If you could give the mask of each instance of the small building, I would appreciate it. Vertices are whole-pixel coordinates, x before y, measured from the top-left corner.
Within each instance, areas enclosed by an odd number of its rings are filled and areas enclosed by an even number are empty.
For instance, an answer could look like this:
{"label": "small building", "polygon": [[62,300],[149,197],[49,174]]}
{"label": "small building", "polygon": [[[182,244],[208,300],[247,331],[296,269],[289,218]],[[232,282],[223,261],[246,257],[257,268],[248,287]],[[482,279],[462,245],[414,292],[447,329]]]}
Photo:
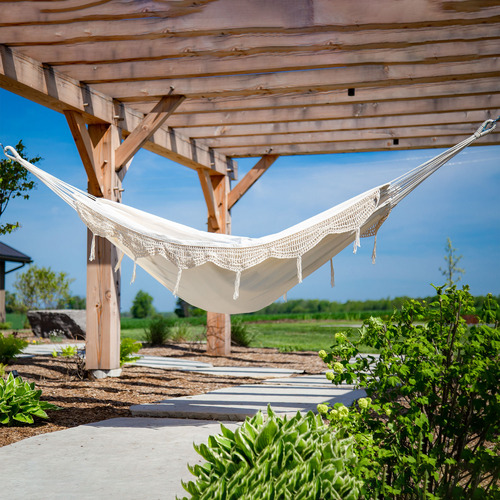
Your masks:
{"label": "small building", "polygon": [[[5,322],[6,320],[5,282],[5,275],[11,272],[15,271],[32,262],[32,259],[28,256],[17,250],[5,244],[0,242],[0,322]],[[6,271],[6,262],[11,262],[20,264]]]}

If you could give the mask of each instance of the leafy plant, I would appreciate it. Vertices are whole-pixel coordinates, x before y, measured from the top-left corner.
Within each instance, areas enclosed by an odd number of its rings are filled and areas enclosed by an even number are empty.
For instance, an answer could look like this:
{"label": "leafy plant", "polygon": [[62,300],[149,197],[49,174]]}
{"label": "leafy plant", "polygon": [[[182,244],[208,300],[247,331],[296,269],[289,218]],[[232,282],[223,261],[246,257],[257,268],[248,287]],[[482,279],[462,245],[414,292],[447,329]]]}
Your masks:
{"label": "leafy plant", "polygon": [[0,378],[3,378],[5,376],[6,370],[7,365],[3,363],[0,363]]}
{"label": "leafy plant", "polygon": [[133,353],[137,353],[141,349],[142,345],[141,343],[133,339],[127,338],[122,338],[120,345],[120,366],[123,366],[125,364],[132,363],[142,358],[140,356],[132,356]]}
{"label": "leafy plant", "polygon": [[15,421],[30,424],[34,423],[34,417],[49,418],[45,410],[55,410],[60,408],[48,402],[40,401],[42,390],[35,390],[35,383],[29,383],[25,381],[20,377],[14,377],[11,372],[6,379],[0,379],[0,424],[7,425],[12,425]]}
{"label": "leafy plant", "polygon": [[[22,197],[27,200],[30,196],[26,193],[35,187],[34,181],[29,180],[29,172],[15,161],[8,159],[2,159],[0,162],[0,216],[4,213],[10,200],[18,197]],[[28,159],[25,154],[25,146],[20,140],[15,148],[21,157],[33,164],[35,164],[42,159],[39,157]],[[20,227],[19,221],[13,224],[9,223],[0,225],[0,235],[7,234]]]}
{"label": "leafy plant", "polygon": [[248,347],[255,338],[256,334],[247,323],[245,323],[239,318],[234,318],[231,322],[231,343],[237,346]]}
{"label": "leafy plant", "polygon": [[86,378],[88,374],[85,365],[85,349],[80,349],[75,345],[62,346],[59,352],[55,348],[52,352],[52,356],[56,359],[59,355],[67,360],[66,369],[68,376],[75,375],[78,379],[82,380]]}
{"label": "leafy plant", "polygon": [[291,419],[278,417],[269,406],[267,421],[260,412],[233,432],[221,424],[222,435],[210,436],[207,444],[194,445],[195,450],[207,461],[201,465],[188,466],[190,471],[198,480],[182,484],[184,489],[192,495],[191,499],[226,500],[308,499],[355,499],[359,497],[362,482],[355,477],[357,459],[353,449],[354,438],[345,437],[344,432],[332,433],[319,417],[310,412],[304,416],[299,413]]}
{"label": "leafy plant", "polygon": [[171,334],[171,321],[161,316],[156,316],[150,321],[149,325],[145,330],[145,338],[147,342],[153,346],[163,345]]}
{"label": "leafy plant", "polygon": [[12,328],[12,323],[8,322],[0,322],[0,330],[7,330]]}
{"label": "leafy plant", "polygon": [[[498,381],[500,377],[500,330],[479,324],[468,329],[461,315],[474,313],[473,300],[466,287],[459,291],[454,288],[436,287],[437,297],[429,306],[410,300],[385,323],[375,318],[366,321],[361,331],[361,340],[352,344],[345,335],[338,334],[330,353],[321,350],[320,355],[332,371],[327,373],[327,378],[338,384],[343,382],[364,387],[370,399],[358,402],[359,412],[335,407],[330,410],[323,405],[319,408],[331,421],[333,425],[350,431],[356,437],[364,462],[363,476],[366,481],[366,496],[403,499],[497,498],[499,494],[500,450],[499,430],[500,398],[498,394]],[[380,349],[380,357],[360,357],[357,345],[361,342]],[[417,324],[422,317],[430,317],[428,324]]]}
{"label": "leafy plant", "polygon": [[28,344],[26,341],[20,338],[16,338],[13,334],[5,337],[0,333],[0,363],[8,364],[18,355],[19,355]]}
{"label": "leafy plant", "polygon": [[48,268],[32,265],[24,273],[18,274],[14,287],[18,292],[18,300],[23,305],[25,310],[34,309],[48,309],[55,308],[59,302],[67,300],[70,296],[69,289],[70,285],[73,280],[68,278],[68,274],[63,272],[57,273]]}

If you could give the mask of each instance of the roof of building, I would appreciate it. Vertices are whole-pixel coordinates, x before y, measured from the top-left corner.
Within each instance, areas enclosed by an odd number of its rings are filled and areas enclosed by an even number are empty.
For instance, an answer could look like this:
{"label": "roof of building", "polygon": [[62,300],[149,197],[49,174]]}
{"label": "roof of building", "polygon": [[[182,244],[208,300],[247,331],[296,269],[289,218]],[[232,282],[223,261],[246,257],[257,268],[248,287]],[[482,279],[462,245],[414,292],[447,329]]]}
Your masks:
{"label": "roof of building", "polygon": [[23,253],[5,244],[0,242],[0,261],[17,262],[26,263],[30,263],[33,261],[30,257]]}

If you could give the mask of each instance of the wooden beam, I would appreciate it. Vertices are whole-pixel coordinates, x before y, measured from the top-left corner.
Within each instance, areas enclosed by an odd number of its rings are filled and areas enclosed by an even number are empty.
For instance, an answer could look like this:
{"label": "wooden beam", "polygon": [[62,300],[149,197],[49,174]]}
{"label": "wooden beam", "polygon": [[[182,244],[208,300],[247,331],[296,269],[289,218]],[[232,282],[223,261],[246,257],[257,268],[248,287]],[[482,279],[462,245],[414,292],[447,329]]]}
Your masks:
{"label": "wooden beam", "polygon": [[[343,142],[308,143],[275,145],[271,148],[268,146],[250,146],[242,148],[234,147],[230,147],[224,148],[224,152],[229,155],[236,157],[258,157],[269,153],[269,149],[274,154],[282,156],[293,155],[324,154],[381,151],[389,151],[419,149],[448,148],[453,146],[467,137],[467,135],[461,135],[459,136],[451,136],[414,138],[410,138],[398,140],[398,137],[383,139],[366,140]],[[496,131],[480,139],[473,144],[477,146],[496,145],[500,145],[500,134]]]}
{"label": "wooden beam", "polygon": [[117,171],[120,171],[126,163],[130,160],[164,123],[167,119],[181,103],[185,99],[184,96],[163,96],[151,112],[146,115],[126,139],[120,145],[115,153],[115,167]]}
{"label": "wooden beam", "polygon": [[278,155],[264,155],[257,163],[238,183],[229,193],[228,198],[228,209],[229,211],[250,188],[267,170],[278,158]]}
{"label": "wooden beam", "polygon": [[[39,45],[16,45],[16,50],[40,61],[54,66],[62,64],[97,64],[113,62],[140,61],[155,61],[168,58],[191,58],[195,56],[230,57],[237,55],[247,56],[277,52],[283,54],[308,51],[312,53],[325,50],[346,50],[355,51],[367,48],[377,49],[400,48],[432,42],[477,41],[494,37],[498,25],[485,23],[466,26],[450,26],[364,30],[361,37],[358,30],[348,31],[333,29],[328,30],[275,33],[257,33],[203,35],[192,37],[165,36],[154,38],[154,43],[149,39],[132,36],[126,39],[113,38],[106,41],[94,41],[90,40],[85,43],[58,43]],[[133,42],[133,51],[129,48]]]}
{"label": "wooden beam", "polygon": [[221,57],[204,56],[185,58],[176,58],[157,60],[152,64],[149,60],[98,64],[75,64],[58,66],[58,70],[88,84],[109,82],[140,81],[162,78],[166,75],[170,78],[185,78],[258,73],[332,68],[337,67],[361,66],[369,64],[440,64],[445,62],[474,60],[499,55],[499,39],[488,40],[444,42],[398,48],[370,48],[354,51],[329,48],[313,52],[297,50],[290,54],[277,52],[268,54],[244,55]]}
{"label": "wooden beam", "polygon": [[[101,123],[115,123],[118,115],[120,126],[125,132],[134,130],[144,118],[144,114],[121,103],[116,103],[113,98],[62,74],[32,59],[17,53],[6,46],[0,45],[0,87],[15,93],[47,107],[62,113],[67,110],[82,112],[85,122],[90,124]],[[209,168],[223,175],[233,175],[237,167],[231,160],[211,150],[200,141],[194,143],[180,133],[173,131],[167,127],[161,127],[145,145],[146,148],[192,169]],[[170,90],[169,86],[162,95],[167,94]],[[118,114],[115,105],[119,108]]]}
{"label": "wooden beam", "polygon": [[81,2],[64,2],[68,7],[54,7],[53,2],[2,2],[3,11],[0,26],[7,30],[4,36],[7,44],[25,38],[32,43],[41,42],[46,43],[54,39],[55,32],[59,42],[123,38],[133,36],[154,39],[166,34],[186,35],[255,32],[257,26],[259,32],[283,32],[296,29],[322,30],[335,28],[340,31],[347,28],[358,31],[375,27],[400,26],[406,28],[432,26],[467,25],[477,22],[485,22],[500,15],[500,7],[491,2],[474,2],[471,7],[460,2],[401,0],[395,4],[392,0],[366,1],[361,3],[344,0],[333,2],[321,0],[275,0],[271,3],[266,0],[254,0],[249,4],[247,0],[224,0],[212,1],[202,0],[198,2],[149,2],[145,10],[143,3],[119,1],[90,3],[83,6]]}
{"label": "wooden beam", "polygon": [[[87,262],[87,311],[86,346],[86,368],[101,376],[116,376],[121,372],[120,365],[120,271],[115,271],[115,267],[118,260],[117,250],[106,238],[95,237],[95,259]],[[99,179],[102,186],[104,197],[117,202],[121,202],[121,182],[114,169],[114,152],[119,143],[119,135],[117,127],[113,125],[89,125],[89,132],[93,145],[97,164],[102,166],[99,170]],[[88,232],[88,255],[92,245],[92,235]]]}
{"label": "wooden beam", "polygon": [[423,83],[443,82],[476,78],[500,77],[498,57],[487,57],[481,59],[458,62],[447,62],[439,64],[418,65],[410,64],[389,65],[377,64],[353,67],[344,67],[320,70],[309,70],[290,72],[272,72],[261,75],[229,75],[223,78],[218,77],[161,79],[144,81],[128,81],[94,84],[94,88],[125,102],[141,101],[146,96],[162,96],[173,86],[178,94],[191,98],[225,96],[243,96],[261,94],[272,94],[367,87],[403,85]]}
{"label": "wooden beam", "polygon": [[198,174],[204,197],[207,206],[208,212],[208,224],[211,229],[211,232],[217,232],[221,229],[222,225],[219,221],[219,208],[216,201],[214,190],[210,176],[206,169],[198,169]]}
{"label": "wooden beam", "polygon": [[[496,110],[500,107],[500,94],[493,93],[486,95],[482,95],[420,99],[396,99],[392,101],[378,101],[362,102],[350,104],[333,104],[322,106],[311,106],[271,109],[262,109],[243,111],[212,113],[204,113],[184,115],[175,115],[171,117],[171,124],[178,130],[183,130],[183,127],[196,128],[207,126],[215,126],[224,128],[234,125],[272,123],[287,123],[309,121],[318,121],[335,119],[368,118],[376,118],[388,116],[403,116],[423,114],[448,113],[453,111]],[[397,87],[393,91],[397,95]]]}
{"label": "wooden beam", "polygon": [[88,178],[88,192],[97,197],[103,197],[103,195],[99,181],[97,177],[97,171],[94,156],[94,148],[84,120],[81,113],[65,110],[64,114],[68,123],[71,132],[79,153]]}
{"label": "wooden beam", "polygon": [[[431,125],[436,126],[454,124],[478,124],[486,119],[493,117],[494,113],[482,108],[481,110],[443,112],[439,113],[428,113],[409,115],[390,115],[375,117],[345,118],[289,122],[272,122],[253,124],[241,124],[222,126],[211,126],[182,129],[185,133],[195,138],[204,138],[235,137],[263,135],[324,132],[332,132],[352,130],[370,130],[405,127],[419,127]],[[500,109],[500,96],[498,96],[499,104],[498,109]]]}

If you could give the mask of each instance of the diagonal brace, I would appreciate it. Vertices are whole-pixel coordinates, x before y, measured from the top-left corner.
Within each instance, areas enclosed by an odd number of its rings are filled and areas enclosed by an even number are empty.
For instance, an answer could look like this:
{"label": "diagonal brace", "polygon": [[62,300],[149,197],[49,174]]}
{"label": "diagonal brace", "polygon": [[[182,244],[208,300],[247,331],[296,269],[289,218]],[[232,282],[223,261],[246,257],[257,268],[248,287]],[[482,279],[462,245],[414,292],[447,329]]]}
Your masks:
{"label": "diagonal brace", "polygon": [[118,172],[126,165],[141,148],[154,134],[163,124],[167,119],[177,108],[185,98],[184,96],[173,96],[169,95],[163,97],[156,105],[151,112],[147,114],[115,151],[115,170]]}
{"label": "diagonal brace", "polygon": [[257,163],[229,193],[228,198],[228,209],[230,210],[236,203],[251,187],[279,157],[279,155],[272,155],[264,155]]}
{"label": "diagonal brace", "polygon": [[85,169],[87,174],[89,187],[89,193],[97,197],[103,197],[103,195],[97,175],[96,165],[95,160],[94,147],[88,131],[83,117],[81,113],[69,110],[65,110],[64,113]]}
{"label": "diagonal brace", "polygon": [[198,169],[198,174],[203,193],[207,207],[208,211],[208,225],[212,228],[212,232],[217,232],[221,227],[218,207],[211,177],[210,176],[208,170],[204,169]]}

